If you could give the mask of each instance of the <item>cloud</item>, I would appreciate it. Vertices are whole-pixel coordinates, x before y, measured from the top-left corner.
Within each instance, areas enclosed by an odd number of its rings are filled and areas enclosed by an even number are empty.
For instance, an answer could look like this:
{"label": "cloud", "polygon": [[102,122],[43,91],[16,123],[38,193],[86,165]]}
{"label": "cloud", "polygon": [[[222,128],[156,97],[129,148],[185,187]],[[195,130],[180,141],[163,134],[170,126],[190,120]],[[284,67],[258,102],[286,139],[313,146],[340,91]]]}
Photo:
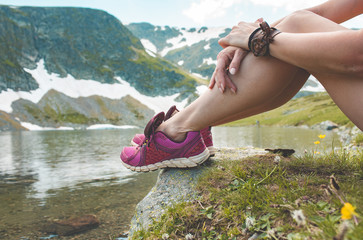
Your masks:
{"label": "cloud", "polygon": [[226,10],[236,4],[241,2],[243,0],[199,0],[199,2],[192,2],[191,6],[187,9],[183,11],[183,14],[190,18],[191,19],[198,24],[203,24],[208,20],[222,17],[226,14]]}
{"label": "cloud", "polygon": [[299,0],[248,0],[255,5],[268,6],[270,6],[274,8],[283,8],[290,12],[297,10],[315,6],[327,1],[328,0],[303,0],[305,1]]}

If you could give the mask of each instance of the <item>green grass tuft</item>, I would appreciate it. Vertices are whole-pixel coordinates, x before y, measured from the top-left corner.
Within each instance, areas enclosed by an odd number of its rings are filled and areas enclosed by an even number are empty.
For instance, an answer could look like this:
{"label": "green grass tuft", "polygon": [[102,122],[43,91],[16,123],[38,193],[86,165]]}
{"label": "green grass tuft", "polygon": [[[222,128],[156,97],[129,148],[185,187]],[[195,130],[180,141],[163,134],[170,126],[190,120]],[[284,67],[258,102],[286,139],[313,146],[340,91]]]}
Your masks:
{"label": "green grass tuft", "polygon": [[[353,219],[344,221],[341,219],[340,210],[343,205],[339,198],[357,207],[356,211],[361,217],[363,212],[363,191],[361,187],[363,182],[363,152],[350,153],[343,151],[321,155],[307,154],[301,157],[294,157],[286,158],[277,155],[271,154],[233,160],[224,159],[212,162],[212,166],[205,170],[204,175],[200,178],[197,188],[200,197],[196,201],[179,203],[167,209],[166,213],[146,231],[140,231],[133,234],[133,239],[162,239],[163,234],[168,234],[170,239],[184,239],[187,234],[193,235],[194,239],[247,239],[257,233],[260,239],[331,239],[339,234],[343,222],[349,223],[345,239],[361,239],[363,232],[362,218],[358,218],[359,225],[355,225]],[[330,182],[333,177],[338,180],[340,190],[335,190]],[[303,215],[299,221],[295,220],[292,215],[300,216],[299,213]],[[278,163],[275,159],[281,159]]]}

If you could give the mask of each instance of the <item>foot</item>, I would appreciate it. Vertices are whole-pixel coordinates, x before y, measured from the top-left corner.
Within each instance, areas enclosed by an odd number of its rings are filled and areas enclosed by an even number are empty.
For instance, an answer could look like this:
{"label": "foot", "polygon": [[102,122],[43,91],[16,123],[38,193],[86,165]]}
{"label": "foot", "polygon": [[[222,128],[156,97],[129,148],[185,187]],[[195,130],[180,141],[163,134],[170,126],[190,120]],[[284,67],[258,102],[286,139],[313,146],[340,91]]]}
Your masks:
{"label": "foot", "polygon": [[210,154],[208,148],[206,147],[199,131],[188,132],[185,139],[181,142],[176,142],[172,140],[162,132],[154,132],[164,119],[164,113],[160,113],[151,120],[150,121],[145,129],[145,139],[142,146],[132,147],[125,147],[121,154],[121,160],[126,167],[134,171],[141,171],[145,172],[167,167],[178,168],[195,167],[207,160]]}
{"label": "foot", "polygon": [[[211,127],[206,127],[199,132],[201,132],[202,138],[212,157],[215,155],[216,150],[213,145],[213,140],[211,131]],[[145,135],[143,134],[136,134],[132,140],[131,143],[132,146],[141,146],[145,139]],[[175,105],[170,108],[165,116],[164,121],[166,121],[174,115],[179,112]],[[167,135],[176,141],[181,140],[185,138],[185,135],[180,135],[172,136],[172,134]]]}

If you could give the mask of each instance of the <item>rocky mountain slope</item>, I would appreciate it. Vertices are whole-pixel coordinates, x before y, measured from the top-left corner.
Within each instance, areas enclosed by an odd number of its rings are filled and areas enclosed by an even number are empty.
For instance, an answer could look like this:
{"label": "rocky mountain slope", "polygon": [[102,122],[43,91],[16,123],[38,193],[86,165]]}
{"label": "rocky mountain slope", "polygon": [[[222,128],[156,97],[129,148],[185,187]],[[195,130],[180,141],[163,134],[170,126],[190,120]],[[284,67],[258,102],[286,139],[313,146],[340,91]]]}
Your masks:
{"label": "rocky mountain slope", "polygon": [[152,116],[154,112],[128,95],[119,100],[115,100],[99,96],[72,98],[64,94],[51,89],[41,99],[38,103],[34,103],[28,100],[20,99],[12,103],[14,115],[26,122],[30,122],[34,124],[46,127],[56,127],[67,126],[76,128],[85,125],[93,125],[107,122],[108,123],[116,125],[126,125],[132,123],[141,127],[143,127]]}
{"label": "rocky mountain slope", "polygon": [[125,26],[133,33],[133,34],[139,38],[144,46],[149,52],[157,54],[169,60],[191,72],[199,74],[205,78],[210,78],[215,68],[216,56],[223,49],[218,45],[218,40],[229,33],[231,29],[222,27],[212,28],[203,27],[199,29],[193,28],[188,29],[165,26],[163,27],[157,26],[147,23],[132,23]]}
{"label": "rocky mountain slope", "polygon": [[[192,78],[162,59],[155,59],[146,54],[141,43],[119,20],[103,11],[83,8],[56,8],[14,7],[0,6],[0,13],[0,49],[2,53],[0,57],[1,65],[1,91],[10,88],[16,90],[32,90],[37,88],[37,84],[31,76],[25,72],[23,68],[34,69],[39,59],[44,59],[46,68],[49,72],[56,73],[63,77],[69,74],[78,79],[90,79],[105,83],[116,83],[115,77],[118,76],[127,81],[142,93],[149,95],[165,95],[185,91],[192,91],[195,83]],[[179,84],[184,82],[189,84]]]}
{"label": "rocky mountain slope", "polygon": [[[189,97],[195,97],[196,79],[176,66],[160,57],[154,57],[147,54],[141,42],[117,19],[104,11],[81,8],[51,8],[0,6],[0,69],[0,109],[12,115],[13,119],[20,119],[20,121],[33,120],[42,115],[41,106],[33,107],[46,92],[41,89],[45,86],[40,83],[48,80],[48,86],[55,78],[62,79],[73,78],[73,82],[83,80],[92,80],[102,84],[98,92],[93,90],[92,95],[99,95],[107,97],[107,92],[102,92],[102,86],[116,84],[118,87],[121,80],[130,85],[121,91],[127,91],[131,88],[137,91],[137,95],[153,97],[177,95],[176,101],[180,101]],[[98,122],[105,123],[115,122],[103,115],[98,117]],[[33,102],[20,101],[26,95],[35,95],[42,91],[42,96],[24,98]],[[49,125],[49,119],[45,118],[35,123],[45,126]],[[119,124],[130,124],[135,123],[131,117],[128,122],[123,117],[124,121],[116,121]],[[21,112],[31,108],[40,111],[29,117],[30,112]],[[11,103],[17,100],[29,107],[20,109],[20,105],[15,103],[10,107]],[[125,96],[125,92],[120,92],[119,102],[120,108],[123,103],[120,99]],[[70,90],[77,92],[85,89],[70,89],[75,86],[68,86]],[[45,68],[46,74],[36,71],[40,68]],[[58,118],[58,124],[65,121]],[[91,98],[87,101],[93,102],[95,100]],[[67,112],[60,112],[61,116]],[[87,119],[86,123],[93,122]],[[142,123],[137,121],[136,126]],[[78,95],[73,98],[82,97]],[[143,103],[148,105],[148,101]],[[77,114],[81,114],[80,110]]]}

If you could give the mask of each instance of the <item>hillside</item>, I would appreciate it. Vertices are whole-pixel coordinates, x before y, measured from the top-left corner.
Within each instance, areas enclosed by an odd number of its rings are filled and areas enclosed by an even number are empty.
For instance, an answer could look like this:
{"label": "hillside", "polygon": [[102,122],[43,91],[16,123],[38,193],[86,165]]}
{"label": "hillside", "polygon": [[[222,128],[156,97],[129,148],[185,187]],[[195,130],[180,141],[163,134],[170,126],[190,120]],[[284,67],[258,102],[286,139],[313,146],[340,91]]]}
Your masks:
{"label": "hillside", "polygon": [[148,23],[132,23],[126,26],[133,34],[139,38],[146,49],[153,53],[158,54],[163,57],[180,66],[189,72],[198,74],[205,78],[210,78],[215,68],[215,61],[217,54],[222,50],[217,40],[229,33],[230,29],[221,27],[217,28],[211,28],[203,27],[199,29],[193,28],[188,29],[165,26],[162,27],[153,25]]}
{"label": "hillside", "polygon": [[152,57],[145,53],[143,46],[140,42],[118,19],[107,13],[99,10],[79,8],[52,8],[30,7],[16,7],[0,6],[0,49],[2,53],[0,57],[0,91],[8,89],[28,91],[38,88],[36,81],[22,68],[34,69],[39,60],[44,59],[47,71],[65,77],[68,73],[77,79],[90,79],[105,83],[115,83],[118,75],[144,94],[152,96],[173,94],[179,92],[193,92],[196,85],[194,79],[163,59]]}
{"label": "hillside", "polygon": [[294,99],[282,106],[276,109],[257,115],[228,124],[230,126],[253,125],[258,122],[262,125],[298,126],[306,125],[310,126],[329,120],[340,125],[344,125],[353,126],[353,124],[341,111],[336,105],[327,93],[318,93],[316,94]]}

